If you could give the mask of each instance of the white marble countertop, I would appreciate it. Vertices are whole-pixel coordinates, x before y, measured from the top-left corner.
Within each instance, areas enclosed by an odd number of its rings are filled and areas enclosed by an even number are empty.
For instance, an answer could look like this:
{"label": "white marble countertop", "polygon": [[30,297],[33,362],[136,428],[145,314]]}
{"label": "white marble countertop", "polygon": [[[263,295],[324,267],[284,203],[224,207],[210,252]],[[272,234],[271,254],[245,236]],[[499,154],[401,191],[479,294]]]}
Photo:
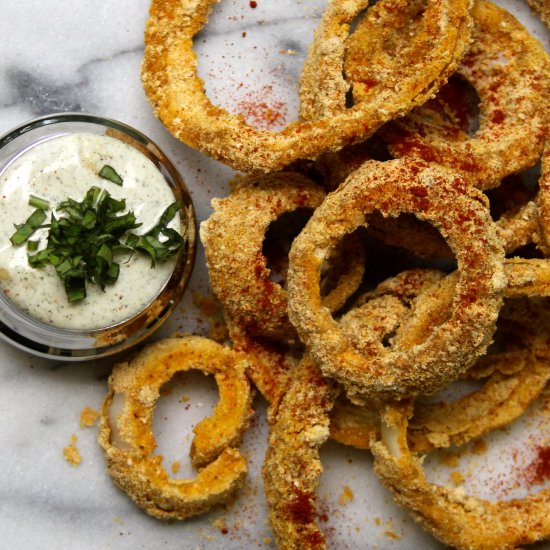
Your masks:
{"label": "white marble countertop", "polygon": [[[165,523],[148,517],[114,486],[106,472],[103,456],[96,442],[97,427],[80,427],[80,412],[87,406],[99,409],[106,390],[106,377],[112,364],[108,361],[78,365],[61,364],[33,357],[0,341],[0,549],[93,550],[108,548],[225,549],[274,547],[266,516],[260,471],[265,445],[266,430],[262,403],[258,401],[259,416],[244,443],[251,470],[245,490],[233,505],[192,521]],[[194,199],[199,220],[209,217],[211,197],[226,195],[232,171],[175,141],[155,118],[139,83],[147,0],[92,1],[76,0],[5,0],[0,20],[0,134],[31,118],[52,112],[83,111],[111,117],[136,127],[157,142],[181,171]],[[282,114],[281,123],[296,117],[298,77],[306,49],[322,9],[322,1],[259,0],[254,10],[248,0],[224,0],[197,44],[200,70],[211,98],[234,112],[248,106],[252,121],[263,103]],[[392,504],[390,495],[376,482],[368,455],[329,442],[321,453],[326,468],[319,491],[320,509],[332,548],[437,548],[441,547]],[[183,466],[178,476],[192,475],[186,460],[192,425],[205,415],[217,392],[202,376],[191,376],[185,385],[177,384],[170,396],[162,398],[155,417],[155,432],[167,464],[179,459]],[[208,327],[192,300],[193,292],[208,293],[208,286],[203,253],[199,246],[197,265],[187,295],[158,337],[180,330],[207,335]],[[510,440],[521,447],[522,427],[515,427],[511,434],[497,434],[494,448],[482,460],[497,461]],[[521,0],[499,1],[518,14],[548,46],[548,34],[529,14]],[[473,465],[487,474],[474,490],[481,495],[493,495],[498,473],[488,474],[484,465]],[[62,457],[74,434],[82,462],[74,467]],[[448,483],[450,470],[432,460],[435,478]],[[355,499],[347,505],[337,503],[345,483],[353,489]],[[186,411],[179,400],[184,393],[191,398]]]}

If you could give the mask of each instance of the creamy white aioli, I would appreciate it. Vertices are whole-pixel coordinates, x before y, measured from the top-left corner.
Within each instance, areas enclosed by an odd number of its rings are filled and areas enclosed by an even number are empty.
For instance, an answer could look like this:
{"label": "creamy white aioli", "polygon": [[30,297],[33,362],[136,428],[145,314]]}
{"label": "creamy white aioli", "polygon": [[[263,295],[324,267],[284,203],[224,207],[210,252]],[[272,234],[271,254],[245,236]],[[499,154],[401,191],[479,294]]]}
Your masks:
{"label": "creamy white aioli", "polygon": [[[120,265],[120,276],[114,284],[106,286],[105,292],[95,285],[86,283],[87,296],[84,301],[71,304],[67,301],[64,286],[52,266],[36,269],[28,266],[26,245],[14,247],[9,240],[15,230],[14,224],[22,224],[35,209],[27,203],[31,194],[48,200],[52,209],[68,197],[81,201],[90,187],[95,186],[105,189],[116,199],[126,199],[127,210],[133,210],[142,226],[133,231],[139,234],[146,232],[154,226],[165,208],[175,200],[171,190],[162,175],[151,161],[132,147],[114,138],[84,133],[59,136],[37,144],[14,160],[0,175],[0,286],[8,298],[33,318],[60,328],[86,330],[106,327],[123,321],[138,313],[153,300],[170,277],[176,260],[171,259],[152,268],[150,258],[136,253],[128,262],[122,255],[116,258]],[[123,179],[123,187],[101,178],[97,175],[105,164],[111,165]],[[40,237],[40,249],[46,246],[47,229],[42,229],[33,234],[33,239]],[[181,231],[178,218],[170,226]]]}

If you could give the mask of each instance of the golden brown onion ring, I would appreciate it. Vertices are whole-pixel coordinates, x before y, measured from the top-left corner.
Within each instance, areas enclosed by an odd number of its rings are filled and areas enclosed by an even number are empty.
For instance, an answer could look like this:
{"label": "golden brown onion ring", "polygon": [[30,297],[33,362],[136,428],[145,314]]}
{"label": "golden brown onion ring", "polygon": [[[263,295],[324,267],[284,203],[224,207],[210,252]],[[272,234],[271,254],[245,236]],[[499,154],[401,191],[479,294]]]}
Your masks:
{"label": "golden brown onion ring", "polygon": [[[295,332],[287,317],[287,302],[286,291],[281,284],[273,281],[262,248],[270,224],[285,213],[304,208],[314,210],[325,198],[325,192],[307,178],[295,173],[275,173],[267,175],[250,177],[227,198],[212,200],[214,212],[209,219],[201,224],[200,234],[205,250],[211,285],[214,292],[223,305],[231,323],[240,327],[253,337],[262,336],[278,340],[294,338]],[[322,300],[331,311],[339,310],[358,287],[362,280],[364,269],[364,253],[359,241],[355,238],[343,243],[341,253],[345,260],[333,258],[334,270],[336,274],[334,283]]]}
{"label": "golden brown onion ring", "polygon": [[407,117],[388,126],[384,134],[393,154],[399,157],[407,155],[416,156],[459,170],[479,188],[485,189],[496,186],[504,176],[533,166],[539,160],[548,130],[548,112],[550,92],[550,64],[548,56],[539,42],[508,12],[485,0],[476,0],[472,14],[474,21],[474,41],[459,66],[458,73],[470,82],[476,89],[481,100],[479,130],[471,139],[466,133],[459,138],[450,139],[430,124],[423,123],[420,117]]}
{"label": "golden brown onion ring", "polygon": [[[387,88],[393,87],[405,91],[410,98],[409,109],[424,102],[433,95],[455,70],[471,39],[472,22],[469,13],[471,1],[447,2],[424,0],[384,0],[378,2],[364,14],[348,41],[345,56],[338,52],[340,80],[344,72],[351,85],[355,102],[369,102]],[[311,71],[317,76],[313,78],[308,74],[308,59],[305,63],[303,81],[308,77],[316,84],[317,116],[323,113],[336,113],[345,106],[345,96],[331,93],[330,86],[327,94],[325,83],[335,81],[338,74],[336,68],[332,71],[334,76],[322,74],[331,68],[326,56],[316,58],[310,51]],[[326,42],[317,38],[322,53],[326,48]],[[306,103],[303,83],[302,88],[302,105]],[[303,118],[310,118],[306,110],[302,107]]]}
{"label": "golden brown onion ring", "polygon": [[[206,24],[210,11],[216,0],[153,0],[145,33],[145,53],[142,69],[142,80],[146,94],[158,117],[175,137],[236,169],[246,172],[258,171],[269,172],[281,169],[297,159],[316,158],[323,152],[337,150],[348,144],[365,139],[388,120],[410,110],[411,90],[389,87],[369,102],[364,102],[334,115],[325,114],[316,120],[292,123],[280,132],[273,133],[248,126],[241,115],[232,115],[223,109],[213,105],[205,95],[203,83],[197,74],[197,60],[193,47],[193,38]],[[327,9],[330,16],[329,39],[337,43],[341,43],[352,19],[368,4],[368,0],[351,0],[345,3],[332,0]],[[421,73],[417,75],[420,90],[431,84],[434,74],[438,75],[449,64],[446,56],[436,60],[435,70],[428,73],[425,79]],[[455,5],[465,18],[469,0],[433,0],[446,6],[445,14],[455,11]],[[445,25],[434,38],[434,46],[455,30]]]}
{"label": "golden brown onion ring", "polygon": [[[129,495],[136,504],[155,517],[166,519],[183,519],[203,513],[216,505],[231,500],[244,482],[247,469],[245,458],[236,449],[252,415],[250,386],[245,374],[247,363],[241,355],[205,338],[191,336],[183,338],[171,338],[151,344],[129,360],[116,365],[109,379],[109,392],[103,404],[100,425],[99,442],[105,453],[108,470],[115,484]],[[220,393],[220,398],[211,417],[204,419],[194,429],[195,435],[191,448],[192,463],[201,469],[194,480],[171,480],[162,464],[162,456],[153,454],[156,444],[152,429],[153,415],[161,388],[176,372],[198,369],[215,377]]]}
{"label": "golden brown onion ring", "polygon": [[[288,278],[289,317],[300,337],[326,376],[333,377],[343,384],[349,397],[356,401],[369,397],[381,396],[402,398],[409,395],[434,392],[469,368],[477,356],[483,353],[491,340],[506,283],[502,267],[503,253],[488,213],[484,197],[454,172],[418,159],[406,158],[382,163],[368,161],[322,203],[292,245]],[[357,353],[330,314],[321,304],[319,288],[319,270],[327,251],[345,235],[365,223],[365,216],[376,210],[387,216],[395,216],[402,212],[413,214],[423,221],[429,221],[440,231],[457,257],[459,276],[450,318],[439,326],[420,344],[409,350],[389,349],[377,354],[374,349]]]}
{"label": "golden brown onion ring", "polygon": [[310,357],[306,355],[302,360],[296,372],[291,385],[271,419],[267,453],[263,468],[264,485],[269,508],[269,519],[279,548],[283,550],[297,550],[322,549],[326,548],[325,537],[317,522],[315,493],[322,467],[319,457],[319,448],[329,435],[329,413],[338,392],[335,384],[325,379]]}
{"label": "golden brown onion ring", "polygon": [[408,418],[412,412],[410,404],[404,403],[389,405],[382,413],[381,438],[370,446],[375,459],[374,466],[375,472],[382,482],[393,494],[395,501],[410,512],[415,520],[444,543],[455,548],[473,550],[497,549],[502,550],[512,549],[550,537],[550,489],[545,489],[521,499],[494,502],[467,495],[463,490],[449,488],[429,483],[422,468],[421,460],[411,453],[407,439]]}

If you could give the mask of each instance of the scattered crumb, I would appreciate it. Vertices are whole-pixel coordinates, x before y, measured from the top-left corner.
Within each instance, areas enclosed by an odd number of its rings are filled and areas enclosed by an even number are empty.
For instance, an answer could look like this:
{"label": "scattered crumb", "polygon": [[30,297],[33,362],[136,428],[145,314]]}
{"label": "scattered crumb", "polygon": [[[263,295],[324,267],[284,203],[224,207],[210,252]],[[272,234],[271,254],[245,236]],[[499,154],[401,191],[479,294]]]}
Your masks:
{"label": "scattered crumb", "polygon": [[118,524],[122,524],[122,520],[119,516],[115,516],[113,519],[114,522]]}
{"label": "scattered crumb", "polygon": [[338,501],[341,506],[345,505],[350,502],[354,500],[354,495],[352,491],[349,486],[345,485],[344,485],[340,496]]}
{"label": "scattered crumb", "polygon": [[375,520],[374,519],[376,525],[379,526],[382,524],[382,520],[378,517],[376,517]]}
{"label": "scattered crumb", "polygon": [[485,454],[488,448],[487,444],[483,439],[479,439],[474,442],[472,449],[472,454],[480,455]]}
{"label": "scattered crumb", "polygon": [[455,471],[451,473],[451,479],[455,486],[459,486],[463,484],[465,480],[465,479],[464,475],[460,472],[459,471]]}
{"label": "scattered crumb", "polygon": [[81,462],[81,457],[76,446],[76,443],[78,439],[74,433],[71,437],[71,443],[63,449],[63,456],[65,460],[74,466],[78,466]]}
{"label": "scattered crumb", "polygon": [[171,470],[173,474],[177,474],[179,471],[181,466],[179,461],[173,461],[171,465]]}
{"label": "scattered crumb", "polygon": [[191,398],[188,396],[185,395],[181,397],[181,402],[184,403],[185,403],[189,402]]}
{"label": "scattered crumb", "polygon": [[264,537],[263,539],[263,543],[266,545],[271,545],[273,541],[271,537]]}
{"label": "scattered crumb", "polygon": [[389,531],[389,530],[384,532],[385,536],[391,539],[400,539],[401,537],[401,536],[393,531]]}
{"label": "scattered crumb", "polygon": [[457,467],[459,463],[459,458],[456,454],[449,452],[443,452],[439,458],[439,462],[444,465],[451,467]]}
{"label": "scattered crumb", "polygon": [[8,281],[10,280],[10,276],[8,271],[6,269],[2,268],[0,268],[0,281]]}
{"label": "scattered crumb", "polygon": [[94,426],[93,425],[99,417],[100,413],[96,410],[88,406],[86,406],[82,411],[80,415],[80,426],[81,428]]}
{"label": "scattered crumb", "polygon": [[227,534],[228,530],[225,516],[222,516],[217,518],[212,521],[212,526],[217,529],[219,529],[222,534]]}

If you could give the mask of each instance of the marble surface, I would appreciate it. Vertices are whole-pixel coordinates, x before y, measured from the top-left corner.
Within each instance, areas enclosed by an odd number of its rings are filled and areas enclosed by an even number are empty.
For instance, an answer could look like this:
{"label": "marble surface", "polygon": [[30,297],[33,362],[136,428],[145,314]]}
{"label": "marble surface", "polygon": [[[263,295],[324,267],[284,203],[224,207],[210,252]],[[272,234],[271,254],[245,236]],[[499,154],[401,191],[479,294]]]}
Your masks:
{"label": "marble surface", "polygon": [[[110,361],[77,365],[37,359],[0,341],[0,549],[93,550],[108,548],[226,549],[274,547],[266,516],[260,471],[266,440],[264,404],[257,400],[258,416],[243,445],[250,460],[250,473],[245,490],[233,505],[188,522],[164,523],[148,517],[110,482],[96,438],[96,427],[80,427],[80,414],[86,405],[99,410],[105,391]],[[211,198],[226,195],[232,171],[175,141],[154,117],[141,88],[139,74],[148,4],[145,0],[90,1],[76,0],[23,0],[3,2],[0,28],[0,134],[35,116],[54,112],[84,111],[115,118],[138,128],[159,144],[178,167],[191,190],[200,221],[209,215]],[[259,0],[254,10],[248,0],[225,0],[216,10],[204,32],[196,40],[200,68],[208,94],[227,109],[246,112],[252,124],[266,123],[261,111],[266,106],[281,115],[272,122],[273,129],[296,116],[298,77],[306,49],[322,9],[322,1]],[[391,498],[373,477],[370,456],[329,442],[323,449],[324,472],[319,490],[321,514],[332,548],[440,548],[391,502]],[[175,459],[183,463],[178,477],[193,475],[186,458],[193,424],[206,415],[216,397],[216,388],[200,374],[175,382],[171,394],[161,399],[155,417],[155,433],[168,468]],[[548,427],[532,420],[496,435],[490,452],[465,464],[479,472],[472,490],[482,496],[496,496],[503,471],[513,469],[511,449],[527,449],[530,437],[548,436]],[[209,326],[193,302],[193,294],[209,292],[202,249],[188,293],[158,337],[180,330],[207,335]],[[521,0],[499,1],[521,17],[548,47],[548,34],[530,15]],[[63,460],[63,452],[74,434],[82,462],[76,467]],[[430,477],[449,483],[450,468],[430,459]],[[345,505],[338,502],[345,484],[352,488],[355,500]]]}

